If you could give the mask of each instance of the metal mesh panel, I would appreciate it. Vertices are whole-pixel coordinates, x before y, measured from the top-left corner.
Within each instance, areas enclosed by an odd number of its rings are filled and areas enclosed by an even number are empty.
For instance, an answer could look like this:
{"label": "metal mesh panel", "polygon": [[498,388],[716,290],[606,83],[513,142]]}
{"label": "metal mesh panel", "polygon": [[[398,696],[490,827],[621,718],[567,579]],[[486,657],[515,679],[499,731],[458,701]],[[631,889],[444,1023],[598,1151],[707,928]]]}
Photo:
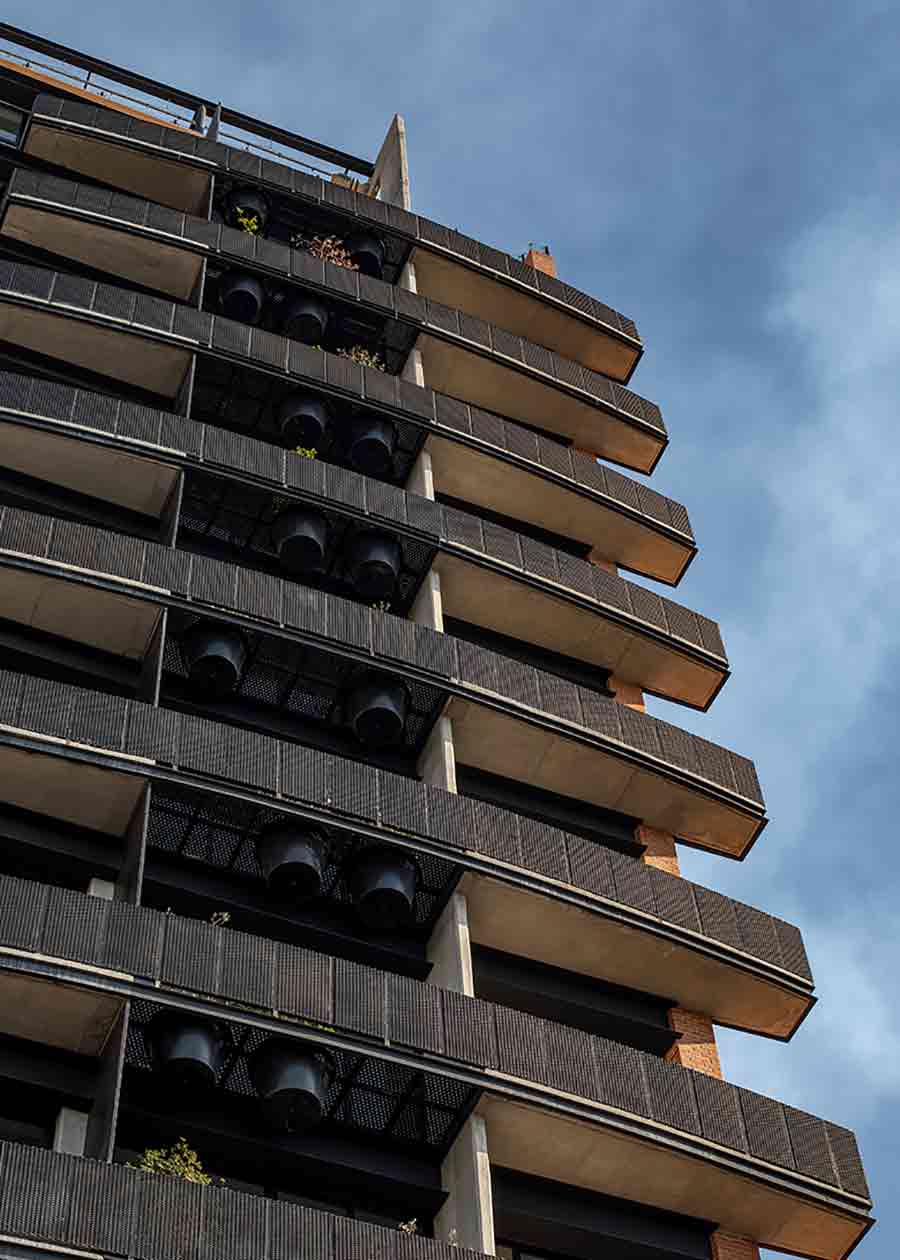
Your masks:
{"label": "metal mesh panel", "polygon": [[745,1089],[736,1089],[739,1100],[750,1152],[757,1157],[786,1168],[794,1168],[794,1162],[782,1105],[774,1100]]}
{"label": "metal mesh panel", "polygon": [[648,865],[650,884],[655,900],[656,912],[661,919],[696,932],[702,931],[698,910],[694,899],[693,886],[690,882]]}
{"label": "metal mesh panel", "polygon": [[335,997],[334,1020],[338,1026],[379,1038],[383,1037],[385,1026],[385,1005],[384,976],[379,972],[337,958],[334,963],[335,971]]}
{"label": "metal mesh panel", "polygon": [[592,1039],[589,1034],[581,1030],[556,1024],[548,1024],[546,1029],[547,1041],[547,1060],[548,1084],[552,1087],[582,1098],[592,1098],[595,1089]]}
{"label": "metal mesh panel", "polygon": [[740,949],[742,945],[738,930],[733,901],[717,892],[696,885],[694,891],[704,933],[713,938]]}
{"label": "metal mesh panel", "polygon": [[228,998],[265,1009],[273,1008],[273,979],[276,944],[270,940],[235,931],[218,929],[221,935],[221,992]]}
{"label": "metal mesh panel", "polygon": [[653,1119],[683,1131],[700,1134],[701,1126],[692,1084],[695,1073],[685,1070],[677,1065],[667,1063],[648,1054],[643,1056],[643,1067],[647,1076]]}
{"label": "metal mesh panel", "polygon": [[222,928],[176,916],[169,916],[166,925],[161,972],[162,982],[194,991],[213,994],[221,991],[222,952],[225,933]]}
{"label": "metal mesh panel", "polygon": [[446,1053],[452,1058],[481,1067],[496,1068],[498,1059],[494,1006],[489,1003],[448,990],[439,990],[443,1009]]}
{"label": "metal mesh panel", "polygon": [[850,1130],[826,1121],[826,1131],[836,1170],[842,1187],[845,1191],[870,1199],[870,1193],[855,1137]]}
{"label": "metal mesh panel", "polygon": [[611,862],[611,851],[601,844],[581,836],[569,834],[566,838],[569,862],[573,881],[578,886],[612,900],[618,900],[618,895],[614,880]]}
{"label": "metal mesh panel", "polygon": [[85,896],[65,888],[53,887],[50,891],[40,951],[50,956],[95,963],[100,953],[109,913],[109,902],[102,898]]}
{"label": "metal mesh panel", "polygon": [[437,1054],[443,1054],[445,1049],[441,992],[435,985],[423,984],[408,977],[392,975],[387,978],[388,990],[388,1037],[394,1043],[412,1046],[418,1050],[425,1049]]}
{"label": "metal mesh panel", "polygon": [[202,1234],[201,1225],[208,1196],[217,1193],[218,1187],[210,1190],[206,1187],[189,1183],[177,1177],[163,1177],[148,1175],[139,1182],[136,1218],[141,1224],[137,1254],[141,1260],[163,1256],[176,1257],[180,1260],[193,1260],[199,1253]]}
{"label": "metal mesh panel", "polygon": [[135,1208],[139,1179],[125,1167],[85,1161],[72,1180],[71,1207],[66,1240],[71,1244],[93,1249],[100,1248],[115,1255],[129,1255],[135,1221]]}
{"label": "metal mesh panel", "polygon": [[286,1014],[326,1023],[335,1018],[333,1003],[334,982],[333,975],[335,963],[330,957],[278,942],[275,949],[273,1005],[275,1009]]}
{"label": "metal mesh panel", "polygon": [[547,1049],[547,1032],[552,1026],[546,1021],[526,1013],[499,1006],[495,1009],[495,1015],[498,1049],[498,1069],[526,1080],[548,1083]]}
{"label": "metal mesh panel", "polygon": [[824,1122],[819,1118],[785,1105],[783,1109],[797,1171],[834,1185],[839,1184],[831,1155]]}
{"label": "metal mesh panel", "polygon": [[36,952],[44,930],[46,910],[49,898],[49,889],[43,885],[10,877],[1,877],[0,883],[0,938],[4,946]]}
{"label": "metal mesh panel", "polygon": [[203,1222],[202,1238],[196,1254],[204,1260],[220,1260],[224,1257],[234,1257],[239,1255],[247,1260],[265,1260],[267,1253],[267,1236],[266,1223],[268,1212],[267,1199],[232,1192],[225,1188],[217,1187],[207,1199]]}
{"label": "metal mesh panel", "polygon": [[[269,1203],[269,1260],[296,1260],[300,1256],[313,1257],[317,1260],[331,1260],[334,1255],[334,1231],[337,1218],[326,1213],[316,1212],[298,1205],[285,1202]],[[376,1260],[370,1254],[364,1260]]]}
{"label": "metal mesh panel", "polygon": [[115,899],[110,905],[106,942],[103,958],[107,967],[150,979],[155,979],[159,976],[165,916],[145,907],[127,905]]}
{"label": "metal mesh panel", "polygon": [[4,1147],[2,1186],[0,1190],[0,1210],[5,1232],[27,1238],[66,1239],[73,1176],[80,1163],[79,1157],[61,1157],[49,1151],[7,1143]]}
{"label": "metal mesh panel", "polygon": [[694,1075],[694,1084],[702,1135],[709,1140],[733,1149],[746,1152],[748,1148],[744,1132],[737,1092],[731,1084],[697,1071]]}
{"label": "metal mesh panel", "polygon": [[618,899],[625,904],[651,914],[657,913],[650,875],[651,868],[639,860],[611,849],[608,854]]}
{"label": "metal mesh panel", "polygon": [[598,1037],[592,1038],[595,1070],[595,1092],[593,1096],[600,1102],[647,1117],[652,1116],[642,1065],[645,1056],[630,1047]]}

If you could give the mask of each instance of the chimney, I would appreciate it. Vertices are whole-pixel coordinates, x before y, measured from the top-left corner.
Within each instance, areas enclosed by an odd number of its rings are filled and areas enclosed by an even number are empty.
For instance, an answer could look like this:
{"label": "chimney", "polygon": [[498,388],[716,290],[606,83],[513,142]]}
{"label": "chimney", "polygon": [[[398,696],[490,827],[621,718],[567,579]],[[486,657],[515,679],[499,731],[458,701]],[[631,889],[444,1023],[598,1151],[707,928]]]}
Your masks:
{"label": "chimney", "polygon": [[549,247],[545,246],[543,252],[536,250],[532,244],[524,258],[525,264],[552,277],[556,277],[556,266],[554,258],[550,253]]}

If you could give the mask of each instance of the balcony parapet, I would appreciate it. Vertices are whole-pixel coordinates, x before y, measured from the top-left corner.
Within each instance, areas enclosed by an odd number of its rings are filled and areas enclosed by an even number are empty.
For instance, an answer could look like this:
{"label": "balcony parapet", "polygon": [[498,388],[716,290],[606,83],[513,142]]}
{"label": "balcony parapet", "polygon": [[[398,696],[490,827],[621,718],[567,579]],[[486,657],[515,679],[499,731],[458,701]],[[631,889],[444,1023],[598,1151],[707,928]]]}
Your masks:
{"label": "balcony parapet", "polygon": [[[332,301],[360,303],[379,316],[422,334],[419,339],[428,379],[437,389],[523,422],[558,432],[580,446],[648,473],[666,445],[666,433],[659,408],[622,385],[498,327],[410,291],[316,258],[306,251],[105,189],[18,167],[10,181],[4,205],[2,231],[9,236],[186,301],[195,289],[204,256],[225,266],[235,265],[320,292]],[[584,406],[601,407],[608,419],[601,420]]]}
{"label": "balcony parapet", "polygon": [[[499,512],[528,513],[528,500],[511,475],[513,471],[537,475],[548,484],[538,492],[565,491],[538,522],[569,535],[572,526],[611,545],[603,551],[622,565],[675,585],[697,550],[684,507],[594,461],[455,399],[292,340],[172,302],[36,266],[0,261],[0,331],[11,344],[44,353],[51,348],[59,360],[174,399],[184,387],[192,353],[200,352],[294,381],[317,392],[395,417],[418,433],[413,443],[416,452],[429,434],[440,447],[434,457],[451,494],[457,481],[461,490],[477,472],[477,461],[487,455],[493,481],[508,479],[508,492],[496,501]],[[60,336],[58,320],[71,321],[71,331]]]}
{"label": "balcony parapet", "polygon": [[[288,499],[342,511],[362,521],[382,521],[409,538],[422,538],[433,556],[446,553],[447,613],[465,619],[469,604],[486,610],[493,629],[538,642],[548,649],[584,658],[653,693],[706,710],[728,677],[728,663],[717,624],[711,620],[583,560],[479,518],[324,462],[302,459],[263,442],[174,415],[19,374],[0,372],[0,422],[33,428],[35,435],[53,434],[57,440],[22,434],[9,447],[8,466],[33,477],[57,467],[66,488],[95,498],[114,493],[116,503],[136,511],[163,513],[174,489],[173,475],[162,481],[159,466],[224,473],[237,494],[242,486],[270,488],[273,502]],[[107,452],[109,466],[125,452],[136,461],[127,477],[116,479],[103,462],[86,465],[73,444],[76,440]],[[541,592],[543,615],[535,616],[534,590]]]}
{"label": "balcony parapet", "polygon": [[448,712],[454,722],[456,757],[460,762],[637,817],[711,851],[742,859],[767,822],[764,801],[752,761],[650,715],[634,711],[583,686],[451,636],[347,600],[231,564],[13,508],[5,508],[0,525],[3,567],[38,566],[49,580],[74,581],[116,590],[128,600],[235,614],[264,629],[268,625],[312,643],[330,643],[362,661],[380,660],[386,667],[444,688],[452,698]]}
{"label": "balcony parapet", "polygon": [[[545,1123],[548,1139],[558,1124],[574,1125],[573,1146],[586,1142],[609,1155],[625,1140],[633,1151],[632,1171],[666,1162],[671,1181],[649,1180],[640,1189],[653,1206],[695,1214],[707,1170],[728,1189],[718,1217],[733,1229],[739,1224],[763,1243],[818,1256],[840,1256],[869,1226],[870,1193],[852,1132],[771,1099],[598,1036],[414,980],[193,920],[3,876],[0,880],[0,949],[0,989],[12,964],[15,978],[64,963],[56,975],[63,983],[115,990],[124,997],[149,996],[177,1007],[182,1000],[215,1017],[227,1002],[228,1018],[242,1022],[257,1013],[266,1028],[339,1048],[350,1034],[358,1048],[407,1064],[410,1055],[428,1073],[451,1076],[481,1090],[489,1136],[502,1151],[512,1131],[537,1139]],[[615,1193],[616,1174],[600,1159],[590,1188]],[[774,1194],[785,1210],[765,1217],[755,1195]],[[562,1147],[555,1154],[568,1174],[570,1156]],[[801,1228],[813,1247],[800,1247]]]}
{"label": "balcony parapet", "polygon": [[[383,842],[432,853],[483,876],[560,903],[610,921],[602,951],[611,981],[633,985],[640,978],[651,993],[665,971],[670,994],[686,1007],[706,1010],[719,1022],[789,1038],[812,1004],[812,979],[801,936],[794,926],[599,844],[495,806],[363,764],[203,718],[9,672],[0,675],[0,737],[10,759],[5,797],[13,804],[47,813],[53,800],[61,818],[96,827],[93,803],[69,785],[50,791],[51,770],[44,771],[42,792],[19,800],[13,751],[22,740],[32,752],[97,763],[107,769],[211,791],[245,792],[331,827],[369,834]],[[614,943],[623,926],[632,934],[627,950]],[[585,923],[581,934],[597,931]]]}
{"label": "balcony parapet", "polygon": [[[243,183],[253,183],[313,207],[322,207],[350,223],[367,224],[430,261],[454,268],[449,278],[437,274],[431,282],[440,293],[464,289],[468,276],[476,283],[475,311],[500,308],[511,331],[527,334],[537,324],[542,342],[555,352],[577,347],[579,361],[620,381],[628,381],[643,350],[634,322],[603,303],[509,255],[423,217],[291,167],[202,137],[134,118],[103,106],[41,94],[35,101],[22,145],[28,153],[189,213],[204,213],[213,175],[227,175]],[[109,158],[110,144],[126,151],[116,161]]]}

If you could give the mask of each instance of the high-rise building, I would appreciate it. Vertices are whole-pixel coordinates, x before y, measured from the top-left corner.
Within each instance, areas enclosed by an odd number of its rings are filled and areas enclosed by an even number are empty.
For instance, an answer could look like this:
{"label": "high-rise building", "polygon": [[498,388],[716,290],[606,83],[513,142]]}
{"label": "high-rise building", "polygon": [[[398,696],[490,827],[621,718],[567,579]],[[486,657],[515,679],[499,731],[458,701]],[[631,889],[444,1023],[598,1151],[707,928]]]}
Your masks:
{"label": "high-rise building", "polygon": [[[697,551],[686,509],[624,470],[652,473],[668,441],[660,410],[628,387],[643,350],[633,322],[557,277],[548,251],[512,256],[414,213],[400,117],[373,163],[6,25],[0,29],[0,976],[0,1256],[179,1260],[449,1260],[462,1249],[515,1260],[754,1260],[760,1246],[821,1260],[844,1258],[870,1226],[870,1194],[850,1131],[722,1079],[714,1026],[789,1041],[814,1004],[812,974],[796,927],[680,876],[678,843],[742,860],[765,827],[765,806],[751,761],[646,713],[644,693],[706,711],[729,674],[717,624],[642,585],[643,578],[676,586]],[[143,1171],[180,1155],[193,1179]]]}

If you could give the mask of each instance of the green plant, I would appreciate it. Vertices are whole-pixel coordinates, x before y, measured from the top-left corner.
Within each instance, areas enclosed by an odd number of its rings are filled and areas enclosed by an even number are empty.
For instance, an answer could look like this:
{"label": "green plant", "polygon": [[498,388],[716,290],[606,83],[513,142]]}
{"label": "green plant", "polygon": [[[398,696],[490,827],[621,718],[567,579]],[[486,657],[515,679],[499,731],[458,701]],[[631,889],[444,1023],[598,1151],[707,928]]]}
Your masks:
{"label": "green plant", "polygon": [[239,206],[234,206],[233,211],[235,224],[242,231],[248,234],[254,235],[258,235],[261,227],[258,214],[245,212],[243,208]]}
{"label": "green plant", "polygon": [[382,612],[390,611],[390,601],[386,599],[382,599],[372,603],[370,607],[375,610]]}
{"label": "green plant", "polygon": [[199,1156],[190,1146],[184,1137],[180,1137],[173,1146],[166,1148],[147,1148],[136,1162],[131,1162],[129,1166],[147,1172],[179,1177],[187,1181],[209,1186],[215,1179],[205,1171]]}
{"label": "green plant", "polygon": [[341,238],[334,236],[319,236],[307,237],[303,232],[296,232],[291,239],[291,244],[296,248],[304,250],[323,260],[351,270],[359,270],[358,264],[354,263]]}
{"label": "green plant", "polygon": [[409,1220],[399,1223],[398,1228],[399,1230],[408,1234],[416,1234],[418,1231],[417,1218],[412,1218]]}
{"label": "green plant", "polygon": [[294,449],[294,453],[302,457],[313,460],[317,458],[317,449],[312,447],[308,448],[300,446]]}
{"label": "green plant", "polygon": [[350,359],[355,362],[367,367],[383,372],[388,369],[378,353],[369,350],[361,345],[356,345],[348,349],[339,349],[335,352],[338,356]]}
{"label": "green plant", "polygon": [[212,913],[209,920],[209,924],[216,926],[225,926],[230,922],[231,916],[227,910],[220,910]]}

